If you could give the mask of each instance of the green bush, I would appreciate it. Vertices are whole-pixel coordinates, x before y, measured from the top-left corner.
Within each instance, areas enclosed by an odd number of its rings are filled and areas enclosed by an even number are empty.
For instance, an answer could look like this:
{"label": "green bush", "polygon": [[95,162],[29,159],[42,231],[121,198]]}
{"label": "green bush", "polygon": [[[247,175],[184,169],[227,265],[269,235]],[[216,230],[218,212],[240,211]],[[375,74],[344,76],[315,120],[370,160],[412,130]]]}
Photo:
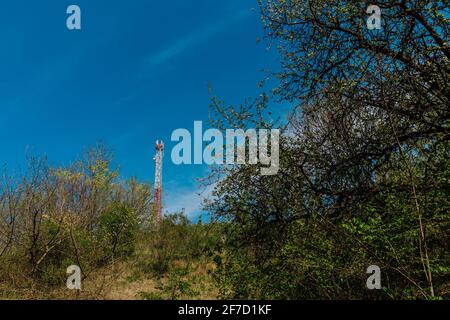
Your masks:
{"label": "green bush", "polygon": [[135,248],[134,245],[139,229],[138,217],[130,206],[125,203],[113,203],[100,217],[100,230],[101,238],[103,239],[106,253],[108,258],[123,258],[128,257],[133,253]]}

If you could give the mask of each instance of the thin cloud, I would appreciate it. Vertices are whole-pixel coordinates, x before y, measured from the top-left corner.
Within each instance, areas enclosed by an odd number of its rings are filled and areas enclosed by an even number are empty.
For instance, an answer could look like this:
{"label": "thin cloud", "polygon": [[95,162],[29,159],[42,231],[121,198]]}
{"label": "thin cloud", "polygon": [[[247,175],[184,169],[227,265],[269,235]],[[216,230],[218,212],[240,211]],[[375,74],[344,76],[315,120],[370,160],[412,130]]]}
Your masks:
{"label": "thin cloud", "polygon": [[243,10],[225,20],[208,26],[201,30],[197,31],[182,38],[153,55],[149,57],[148,62],[150,66],[157,66],[164,63],[169,60],[185,52],[194,46],[209,39],[214,35],[224,30],[228,27],[238,22],[250,14],[250,10]]}

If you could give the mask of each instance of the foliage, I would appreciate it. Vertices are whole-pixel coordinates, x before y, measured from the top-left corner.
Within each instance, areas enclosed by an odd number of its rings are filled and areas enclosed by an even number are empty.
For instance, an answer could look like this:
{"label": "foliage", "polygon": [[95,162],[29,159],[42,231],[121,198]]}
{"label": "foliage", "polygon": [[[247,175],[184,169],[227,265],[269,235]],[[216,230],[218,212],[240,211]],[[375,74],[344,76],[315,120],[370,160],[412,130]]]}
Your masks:
{"label": "foliage", "polygon": [[[222,295],[229,298],[322,299],[426,299],[449,298],[449,193],[449,146],[448,141],[450,53],[448,45],[448,3],[432,1],[374,1],[382,10],[383,30],[367,30],[366,1],[327,1],[268,0],[259,2],[269,41],[278,45],[282,62],[280,70],[276,75],[280,83],[273,91],[273,99],[294,105],[286,123],[271,120],[270,115],[274,105],[268,95],[263,94],[250,105],[229,107],[214,97],[211,104],[214,124],[221,128],[267,128],[282,126],[284,134],[280,144],[281,166],[278,176],[264,177],[253,167],[247,165],[233,166],[212,172],[218,177],[213,200],[206,207],[219,218],[228,222],[225,238],[215,259],[219,268],[215,276]],[[366,270],[372,263],[381,267],[383,290],[370,291],[365,288]]]}
{"label": "foliage", "polygon": [[[149,187],[132,180],[129,183],[118,181],[118,172],[110,168],[111,156],[103,146],[98,146],[87,151],[84,159],[66,168],[50,168],[45,159],[29,158],[28,171],[19,179],[14,179],[5,175],[0,188],[0,244],[1,278],[8,282],[15,282],[17,278],[26,282],[37,281],[43,286],[57,286],[65,284],[67,267],[73,264],[80,266],[84,280],[95,270],[116,258],[123,258],[132,254],[135,240],[141,221],[148,219],[150,196]],[[9,274],[4,274],[4,270],[15,270]]]}
{"label": "foliage", "polygon": [[125,203],[113,203],[100,217],[100,226],[102,237],[107,241],[107,252],[113,257],[126,257],[131,255],[134,251],[134,245],[139,226],[138,222],[138,218],[132,208]]}

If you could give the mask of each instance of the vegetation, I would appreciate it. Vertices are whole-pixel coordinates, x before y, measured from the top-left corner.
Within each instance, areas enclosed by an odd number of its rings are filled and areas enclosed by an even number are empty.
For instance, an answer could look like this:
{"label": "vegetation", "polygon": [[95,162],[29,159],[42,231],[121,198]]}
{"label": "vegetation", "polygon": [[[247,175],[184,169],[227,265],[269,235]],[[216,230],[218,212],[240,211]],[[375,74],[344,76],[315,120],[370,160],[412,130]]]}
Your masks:
{"label": "vegetation", "polygon": [[[9,178],[4,174],[0,191],[0,298],[114,298],[146,298],[150,296],[172,299],[193,298],[206,293],[214,296],[209,273],[212,267],[208,259],[212,254],[218,233],[215,225],[193,224],[182,214],[168,215],[158,230],[153,223],[152,204],[149,186],[132,179],[128,181],[119,181],[117,171],[111,168],[111,155],[104,147],[100,146],[88,151],[82,160],[67,168],[50,168],[44,159],[30,158],[27,172],[19,179]],[[82,275],[82,291],[73,295],[66,287],[66,269],[71,265],[79,265]],[[146,283],[130,289],[126,287],[137,283]],[[131,291],[130,295],[121,294],[121,290]]]}
{"label": "vegetation", "polygon": [[[213,98],[214,124],[222,128],[269,128],[281,126],[285,129],[281,144],[281,168],[277,176],[260,176],[254,167],[246,166],[228,168],[215,171],[220,181],[215,191],[216,200],[209,204],[209,210],[227,222],[227,237],[222,246],[216,277],[222,295],[232,298],[318,299],[432,299],[449,298],[450,272],[449,140],[450,54],[448,43],[448,1],[372,1],[382,9],[383,30],[369,30],[366,26],[367,3],[363,1],[333,1],[261,0],[262,16],[270,41],[278,46],[283,65],[277,76],[279,83],[271,96],[263,94],[251,104],[239,108],[227,107],[218,98]],[[383,290],[367,290],[365,270],[373,263],[381,268]],[[274,110],[270,99],[290,103],[293,107],[286,123],[268,117]]]}
{"label": "vegetation", "polygon": [[[450,49],[448,43],[448,1],[371,1],[382,9],[383,30],[369,30],[366,25],[366,1],[296,0],[260,0],[260,6],[267,37],[280,50],[281,68],[276,75],[279,84],[268,93],[264,90],[258,98],[239,107],[229,106],[215,96],[211,103],[212,124],[218,129],[283,128],[280,143],[280,169],[277,175],[262,176],[257,164],[214,167],[209,178],[216,183],[212,198],[204,206],[213,218],[212,222],[194,224],[181,214],[167,215],[158,229],[153,221],[150,187],[135,180],[121,181],[111,166],[111,155],[103,148],[94,148],[80,161],[67,168],[51,168],[42,160],[30,158],[28,171],[20,178],[2,177],[0,188],[0,298],[71,298],[65,286],[67,266],[74,264],[81,267],[85,288],[76,298],[194,299],[199,298],[277,299],[450,299],[450,170],[449,147]],[[381,267],[382,290],[366,289],[367,269],[371,264]],[[292,107],[285,122],[275,117],[277,102],[289,103]]]}

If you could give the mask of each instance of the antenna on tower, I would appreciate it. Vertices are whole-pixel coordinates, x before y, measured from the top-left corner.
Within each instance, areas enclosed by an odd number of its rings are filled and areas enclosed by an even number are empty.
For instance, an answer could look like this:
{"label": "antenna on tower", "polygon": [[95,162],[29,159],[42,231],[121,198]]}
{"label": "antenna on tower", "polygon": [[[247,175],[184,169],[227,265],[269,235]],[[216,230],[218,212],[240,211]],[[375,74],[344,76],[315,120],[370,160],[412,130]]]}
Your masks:
{"label": "antenna on tower", "polygon": [[164,143],[160,140],[156,140],[156,154],[154,159],[155,161],[155,172],[154,195],[154,199],[156,207],[156,223],[158,227],[161,223],[162,219],[162,163],[164,152]]}

